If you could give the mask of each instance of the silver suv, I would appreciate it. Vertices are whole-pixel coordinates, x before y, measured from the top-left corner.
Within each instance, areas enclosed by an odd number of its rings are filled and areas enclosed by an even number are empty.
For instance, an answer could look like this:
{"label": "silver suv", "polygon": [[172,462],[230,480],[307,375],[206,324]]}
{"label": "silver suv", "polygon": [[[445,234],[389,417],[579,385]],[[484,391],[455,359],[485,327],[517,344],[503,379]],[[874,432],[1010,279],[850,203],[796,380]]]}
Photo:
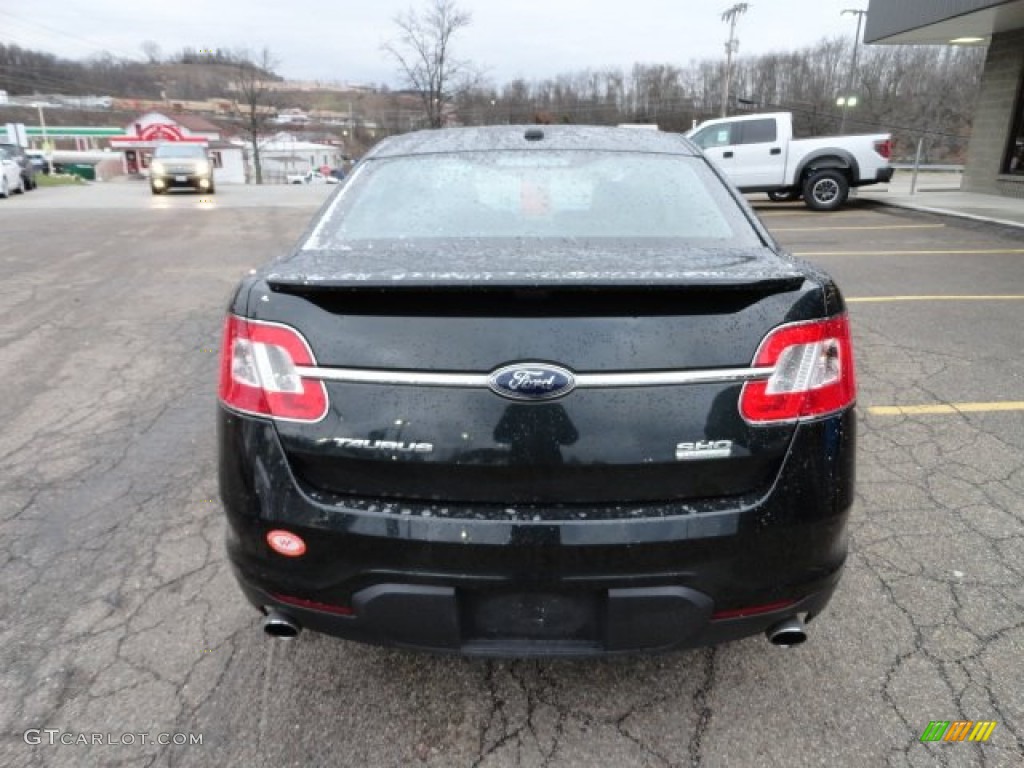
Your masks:
{"label": "silver suv", "polygon": [[188,187],[202,193],[212,194],[215,193],[212,164],[204,147],[192,144],[169,143],[158,146],[154,152],[149,170],[151,190],[153,194],[164,194],[169,188]]}

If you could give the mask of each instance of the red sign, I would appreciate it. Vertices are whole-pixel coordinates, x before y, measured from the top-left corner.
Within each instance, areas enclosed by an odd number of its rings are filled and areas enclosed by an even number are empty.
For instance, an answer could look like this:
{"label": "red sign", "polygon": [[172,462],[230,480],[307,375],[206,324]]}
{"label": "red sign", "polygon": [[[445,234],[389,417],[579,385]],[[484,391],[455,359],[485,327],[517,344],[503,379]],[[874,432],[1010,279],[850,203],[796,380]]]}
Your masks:
{"label": "red sign", "polygon": [[140,146],[144,142],[151,144],[163,141],[176,142],[186,142],[206,144],[208,140],[204,137],[186,137],[177,126],[170,124],[153,123],[147,126],[137,128],[137,135],[128,135],[110,138],[111,144],[115,148],[127,146]]}
{"label": "red sign", "polygon": [[161,140],[168,141],[181,141],[185,138],[180,129],[173,125],[155,123],[142,128],[138,137],[140,140],[153,141]]}

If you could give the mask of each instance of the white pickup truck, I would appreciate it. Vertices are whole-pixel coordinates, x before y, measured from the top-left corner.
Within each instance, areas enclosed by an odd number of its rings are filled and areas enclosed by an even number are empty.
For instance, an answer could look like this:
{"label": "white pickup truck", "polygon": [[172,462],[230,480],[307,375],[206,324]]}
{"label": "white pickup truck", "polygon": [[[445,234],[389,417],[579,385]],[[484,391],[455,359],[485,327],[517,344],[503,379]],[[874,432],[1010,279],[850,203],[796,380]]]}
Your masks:
{"label": "white pickup truck", "polygon": [[742,192],[765,192],[775,201],[797,200],[802,196],[807,206],[815,210],[835,210],[847,200],[850,187],[889,182],[894,172],[888,161],[891,150],[891,134],[837,136],[794,140],[790,112],[746,115],[707,121],[686,133]]}

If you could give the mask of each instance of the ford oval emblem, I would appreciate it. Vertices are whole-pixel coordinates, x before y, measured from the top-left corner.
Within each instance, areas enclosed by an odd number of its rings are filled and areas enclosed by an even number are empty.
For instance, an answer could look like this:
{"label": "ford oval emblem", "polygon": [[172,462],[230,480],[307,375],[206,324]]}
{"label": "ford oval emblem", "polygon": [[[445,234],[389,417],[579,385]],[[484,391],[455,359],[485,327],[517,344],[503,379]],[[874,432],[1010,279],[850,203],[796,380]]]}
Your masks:
{"label": "ford oval emblem", "polygon": [[568,369],[544,363],[519,363],[500,368],[492,373],[488,380],[488,385],[492,391],[503,397],[518,400],[548,400],[561,397],[572,391],[576,385],[575,377]]}

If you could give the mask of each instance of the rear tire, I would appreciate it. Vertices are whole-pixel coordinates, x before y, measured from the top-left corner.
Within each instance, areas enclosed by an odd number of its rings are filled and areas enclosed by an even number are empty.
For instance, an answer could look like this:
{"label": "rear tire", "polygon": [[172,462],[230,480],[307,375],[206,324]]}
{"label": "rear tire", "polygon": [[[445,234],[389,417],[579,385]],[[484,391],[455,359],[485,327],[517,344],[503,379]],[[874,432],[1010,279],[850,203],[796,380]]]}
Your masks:
{"label": "rear tire", "polygon": [[787,190],[785,191],[773,191],[766,193],[769,199],[774,202],[792,202],[800,199],[801,193],[797,190]]}
{"label": "rear tire", "polygon": [[18,186],[13,190],[15,194],[24,194],[26,190],[25,179],[19,176]]}
{"label": "rear tire", "polygon": [[803,182],[803,196],[805,204],[813,210],[824,211],[836,210],[846,202],[849,192],[849,182],[845,174],[838,170],[832,169],[824,169],[810,173]]}

